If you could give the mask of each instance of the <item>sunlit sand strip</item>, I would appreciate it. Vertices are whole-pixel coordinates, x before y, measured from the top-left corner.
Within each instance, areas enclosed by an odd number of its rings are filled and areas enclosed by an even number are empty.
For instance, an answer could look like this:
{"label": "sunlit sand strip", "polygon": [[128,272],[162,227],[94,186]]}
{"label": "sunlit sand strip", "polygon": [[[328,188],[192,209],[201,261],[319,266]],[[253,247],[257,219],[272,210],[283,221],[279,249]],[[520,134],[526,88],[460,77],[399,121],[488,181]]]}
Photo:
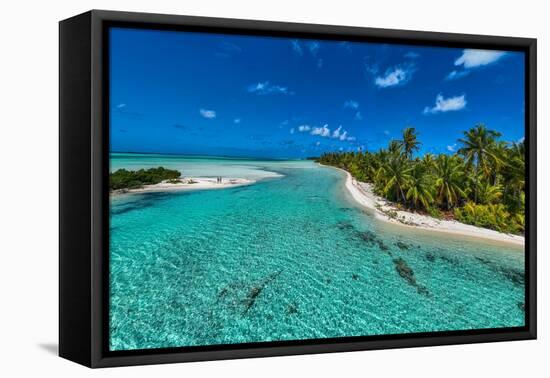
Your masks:
{"label": "sunlit sand strip", "polygon": [[[355,201],[373,213],[375,218],[379,220],[398,225],[408,227],[472,237],[486,239],[518,245],[524,245],[525,241],[523,236],[503,233],[493,230],[466,224],[450,220],[441,220],[426,215],[414,213],[398,209],[389,202],[374,194],[372,188],[372,184],[357,181],[349,172],[335,167],[329,167],[343,171],[346,175],[345,187],[351,195]],[[394,215],[389,216],[390,213]]]}
{"label": "sunlit sand strip", "polygon": [[114,191],[110,193],[115,195],[119,194],[155,192],[178,191],[206,190],[215,189],[220,189],[243,186],[252,184],[256,182],[255,180],[240,178],[222,178],[222,182],[218,182],[216,178],[205,178],[195,177],[191,178],[189,177],[174,183],[166,181],[152,185],[146,185],[141,188]]}

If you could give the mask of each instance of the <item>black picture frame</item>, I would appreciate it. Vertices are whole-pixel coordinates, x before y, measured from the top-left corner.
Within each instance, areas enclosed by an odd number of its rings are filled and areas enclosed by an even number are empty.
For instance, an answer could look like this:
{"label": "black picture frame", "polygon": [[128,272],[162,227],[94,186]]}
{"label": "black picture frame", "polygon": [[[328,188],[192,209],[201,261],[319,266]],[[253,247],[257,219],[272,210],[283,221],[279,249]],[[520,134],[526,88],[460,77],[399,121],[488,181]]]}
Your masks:
{"label": "black picture frame", "polygon": [[[318,353],[519,340],[536,339],[536,71],[536,39],[320,25],[137,13],[94,10],[59,22],[59,128],[60,184],[59,201],[59,356],[90,367],[101,367]],[[108,351],[108,279],[109,203],[108,199],[109,121],[108,28],[114,26],[152,29],[197,31],[233,34],[281,36],[298,38],[333,39],[432,46],[510,50],[525,52],[525,90],[526,98],[525,117],[526,165],[525,302],[526,323],[525,327],[396,335],[349,337],[344,338],[196,347],[170,348],[113,352]]]}

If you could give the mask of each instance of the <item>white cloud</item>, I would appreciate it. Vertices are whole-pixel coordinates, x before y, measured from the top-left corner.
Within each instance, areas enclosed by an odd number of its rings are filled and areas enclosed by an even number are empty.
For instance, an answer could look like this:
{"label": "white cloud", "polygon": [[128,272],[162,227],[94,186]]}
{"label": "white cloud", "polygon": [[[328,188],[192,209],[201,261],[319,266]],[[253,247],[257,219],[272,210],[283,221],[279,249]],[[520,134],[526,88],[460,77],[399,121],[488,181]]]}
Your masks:
{"label": "white cloud", "polygon": [[355,141],[356,139],[356,138],[352,136],[348,136],[347,131],[345,132],[340,136],[340,140],[345,141]]}
{"label": "white cloud", "polygon": [[295,132],[295,128],[291,128],[290,130],[290,134],[294,134]]}
{"label": "white cloud", "polygon": [[318,146],[322,143],[318,141],[317,141],[316,144],[316,146]]}
{"label": "white cloud", "polygon": [[199,111],[202,117],[209,119],[213,119],[216,118],[216,113],[214,110],[200,109]]}
{"label": "white cloud", "polygon": [[342,129],[342,128],[341,124],[337,129],[332,132],[332,138],[334,138],[338,139],[342,141],[353,141],[357,139],[354,137],[348,136],[348,132]]}
{"label": "white cloud", "polygon": [[409,81],[412,76],[412,69],[404,67],[396,66],[397,67],[387,69],[383,76],[379,76],[375,78],[375,84],[381,88],[385,88],[404,84]]}
{"label": "white cloud", "polygon": [[408,52],[403,56],[406,58],[411,59],[415,59],[419,57],[421,55],[415,52],[411,51],[409,52]]}
{"label": "white cloud", "polygon": [[379,71],[379,68],[377,64],[373,64],[365,63],[364,67],[366,72],[371,75],[377,75]]}
{"label": "white cloud", "polygon": [[449,152],[455,152],[456,150],[457,143],[456,145],[456,143],[452,145],[447,145],[447,147],[446,147]]}
{"label": "white cloud", "polygon": [[[317,57],[317,54],[321,46],[319,42],[315,41],[312,41],[300,43],[300,41],[296,39],[297,40],[291,40],[291,45],[294,52],[300,56],[304,56],[304,47],[306,48],[313,57]],[[322,66],[322,59],[317,62],[318,66]],[[321,62],[320,64],[319,61]]]}
{"label": "white cloud", "polygon": [[343,41],[338,44],[338,45],[346,50],[350,53],[352,52],[352,48],[349,42],[345,41]]}
{"label": "white cloud", "polygon": [[299,41],[297,40],[292,40],[291,43],[293,49],[298,55],[303,56],[304,53]]}
{"label": "white cloud", "polygon": [[347,131],[345,131],[341,125],[332,132],[327,123],[321,127],[312,127],[308,125],[302,125],[298,127],[298,132],[309,132],[310,135],[323,137],[326,138],[330,138],[337,139],[341,141],[355,141],[356,139],[355,137],[349,136]]}
{"label": "white cloud", "polygon": [[453,111],[457,111],[462,109],[466,107],[467,102],[465,96],[465,95],[458,96],[446,98],[442,97],[444,96],[440,94],[436,97],[435,105],[432,107],[425,107],[423,114],[433,114],[443,112]]}
{"label": "white cloud", "polygon": [[326,124],[322,127],[314,127],[311,131],[311,135],[318,135],[323,137],[327,137],[330,136],[330,129],[329,129],[327,124]]}
{"label": "white cloud", "polygon": [[125,103],[121,103],[116,106],[117,109],[121,109],[127,106],[126,105]]}
{"label": "white cloud", "polygon": [[332,136],[334,138],[339,138],[341,134],[342,127],[341,124],[338,128],[333,131]]}
{"label": "white cloud", "polygon": [[232,121],[236,124],[240,124],[241,123],[241,119],[240,118],[236,118]]}
{"label": "white cloud", "polygon": [[363,117],[360,111],[357,110],[358,108],[359,110],[359,103],[356,101],[351,99],[344,102],[344,108],[347,108],[351,109],[356,110],[355,115],[354,118],[356,120],[361,120],[364,118]]}
{"label": "white cloud", "polygon": [[259,82],[255,84],[252,84],[247,88],[248,92],[253,93],[260,95],[277,94],[294,94],[291,92],[289,92],[287,87],[276,85],[270,84],[268,80],[264,82]]}
{"label": "white cloud", "polygon": [[323,59],[318,59],[317,63],[317,67],[320,68],[322,68],[323,64]]}
{"label": "white cloud", "polygon": [[389,130],[385,130],[383,131],[384,135],[389,136],[390,134]]}
{"label": "white cloud", "polygon": [[313,41],[307,43],[307,46],[310,52],[313,56],[316,56],[320,46],[319,42]]}
{"label": "white cloud", "polygon": [[453,70],[447,75],[445,79],[448,80],[453,80],[461,78],[466,76],[471,72],[467,70]]}
{"label": "white cloud", "polygon": [[502,51],[488,50],[464,49],[463,53],[460,57],[455,60],[455,66],[462,66],[467,69],[470,68],[487,65],[495,62],[502,58],[506,53]]}
{"label": "white cloud", "polygon": [[359,107],[359,103],[357,101],[353,100],[346,100],[344,104],[344,108],[358,109]]}

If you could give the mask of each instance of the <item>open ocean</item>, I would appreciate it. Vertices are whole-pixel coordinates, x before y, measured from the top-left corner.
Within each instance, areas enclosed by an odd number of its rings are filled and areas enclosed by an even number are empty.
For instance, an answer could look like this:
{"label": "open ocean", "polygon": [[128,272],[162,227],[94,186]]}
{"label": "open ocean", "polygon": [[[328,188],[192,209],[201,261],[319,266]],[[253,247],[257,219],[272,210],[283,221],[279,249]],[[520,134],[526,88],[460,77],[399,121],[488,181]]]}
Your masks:
{"label": "open ocean", "polygon": [[162,166],[181,170],[183,176],[240,177],[260,180],[253,185],[217,190],[120,195],[111,197],[110,230],[110,350],[122,350],[325,338],[524,326],[524,258],[523,247],[411,229],[379,222],[350,198],[344,187],[345,173],[307,161],[269,161],[160,155],[111,154],[111,169],[125,168],[134,169]]}

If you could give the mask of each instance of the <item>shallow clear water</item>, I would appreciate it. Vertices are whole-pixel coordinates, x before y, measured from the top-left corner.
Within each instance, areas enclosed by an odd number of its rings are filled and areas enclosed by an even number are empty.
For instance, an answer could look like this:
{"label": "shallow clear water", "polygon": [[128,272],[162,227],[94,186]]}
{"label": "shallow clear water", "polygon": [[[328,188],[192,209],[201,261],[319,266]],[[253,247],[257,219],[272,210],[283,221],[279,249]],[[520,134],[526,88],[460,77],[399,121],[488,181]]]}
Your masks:
{"label": "shallow clear water", "polygon": [[[341,172],[309,162],[242,161],[238,160],[149,156],[114,156],[111,168],[134,168],[155,166],[176,167],[189,176],[221,175],[262,179],[253,185],[221,190],[139,194],[116,196],[111,199],[110,282],[110,346],[112,350],[121,350],[367,335],[522,326],[524,322],[524,254],[521,248],[426,232],[382,224],[353,203],[343,188],[344,177]],[[285,176],[272,178],[272,171]]]}
{"label": "shallow clear water", "polygon": [[216,177],[220,176],[245,178],[255,180],[271,177],[280,176],[272,171],[261,169],[263,167],[300,164],[300,161],[279,162],[281,161],[259,161],[251,159],[200,157],[202,156],[194,156],[164,155],[151,154],[113,153],[111,156],[111,172],[124,167],[131,170],[154,168],[160,166],[170,169],[176,169],[181,171],[184,176],[193,177]]}

